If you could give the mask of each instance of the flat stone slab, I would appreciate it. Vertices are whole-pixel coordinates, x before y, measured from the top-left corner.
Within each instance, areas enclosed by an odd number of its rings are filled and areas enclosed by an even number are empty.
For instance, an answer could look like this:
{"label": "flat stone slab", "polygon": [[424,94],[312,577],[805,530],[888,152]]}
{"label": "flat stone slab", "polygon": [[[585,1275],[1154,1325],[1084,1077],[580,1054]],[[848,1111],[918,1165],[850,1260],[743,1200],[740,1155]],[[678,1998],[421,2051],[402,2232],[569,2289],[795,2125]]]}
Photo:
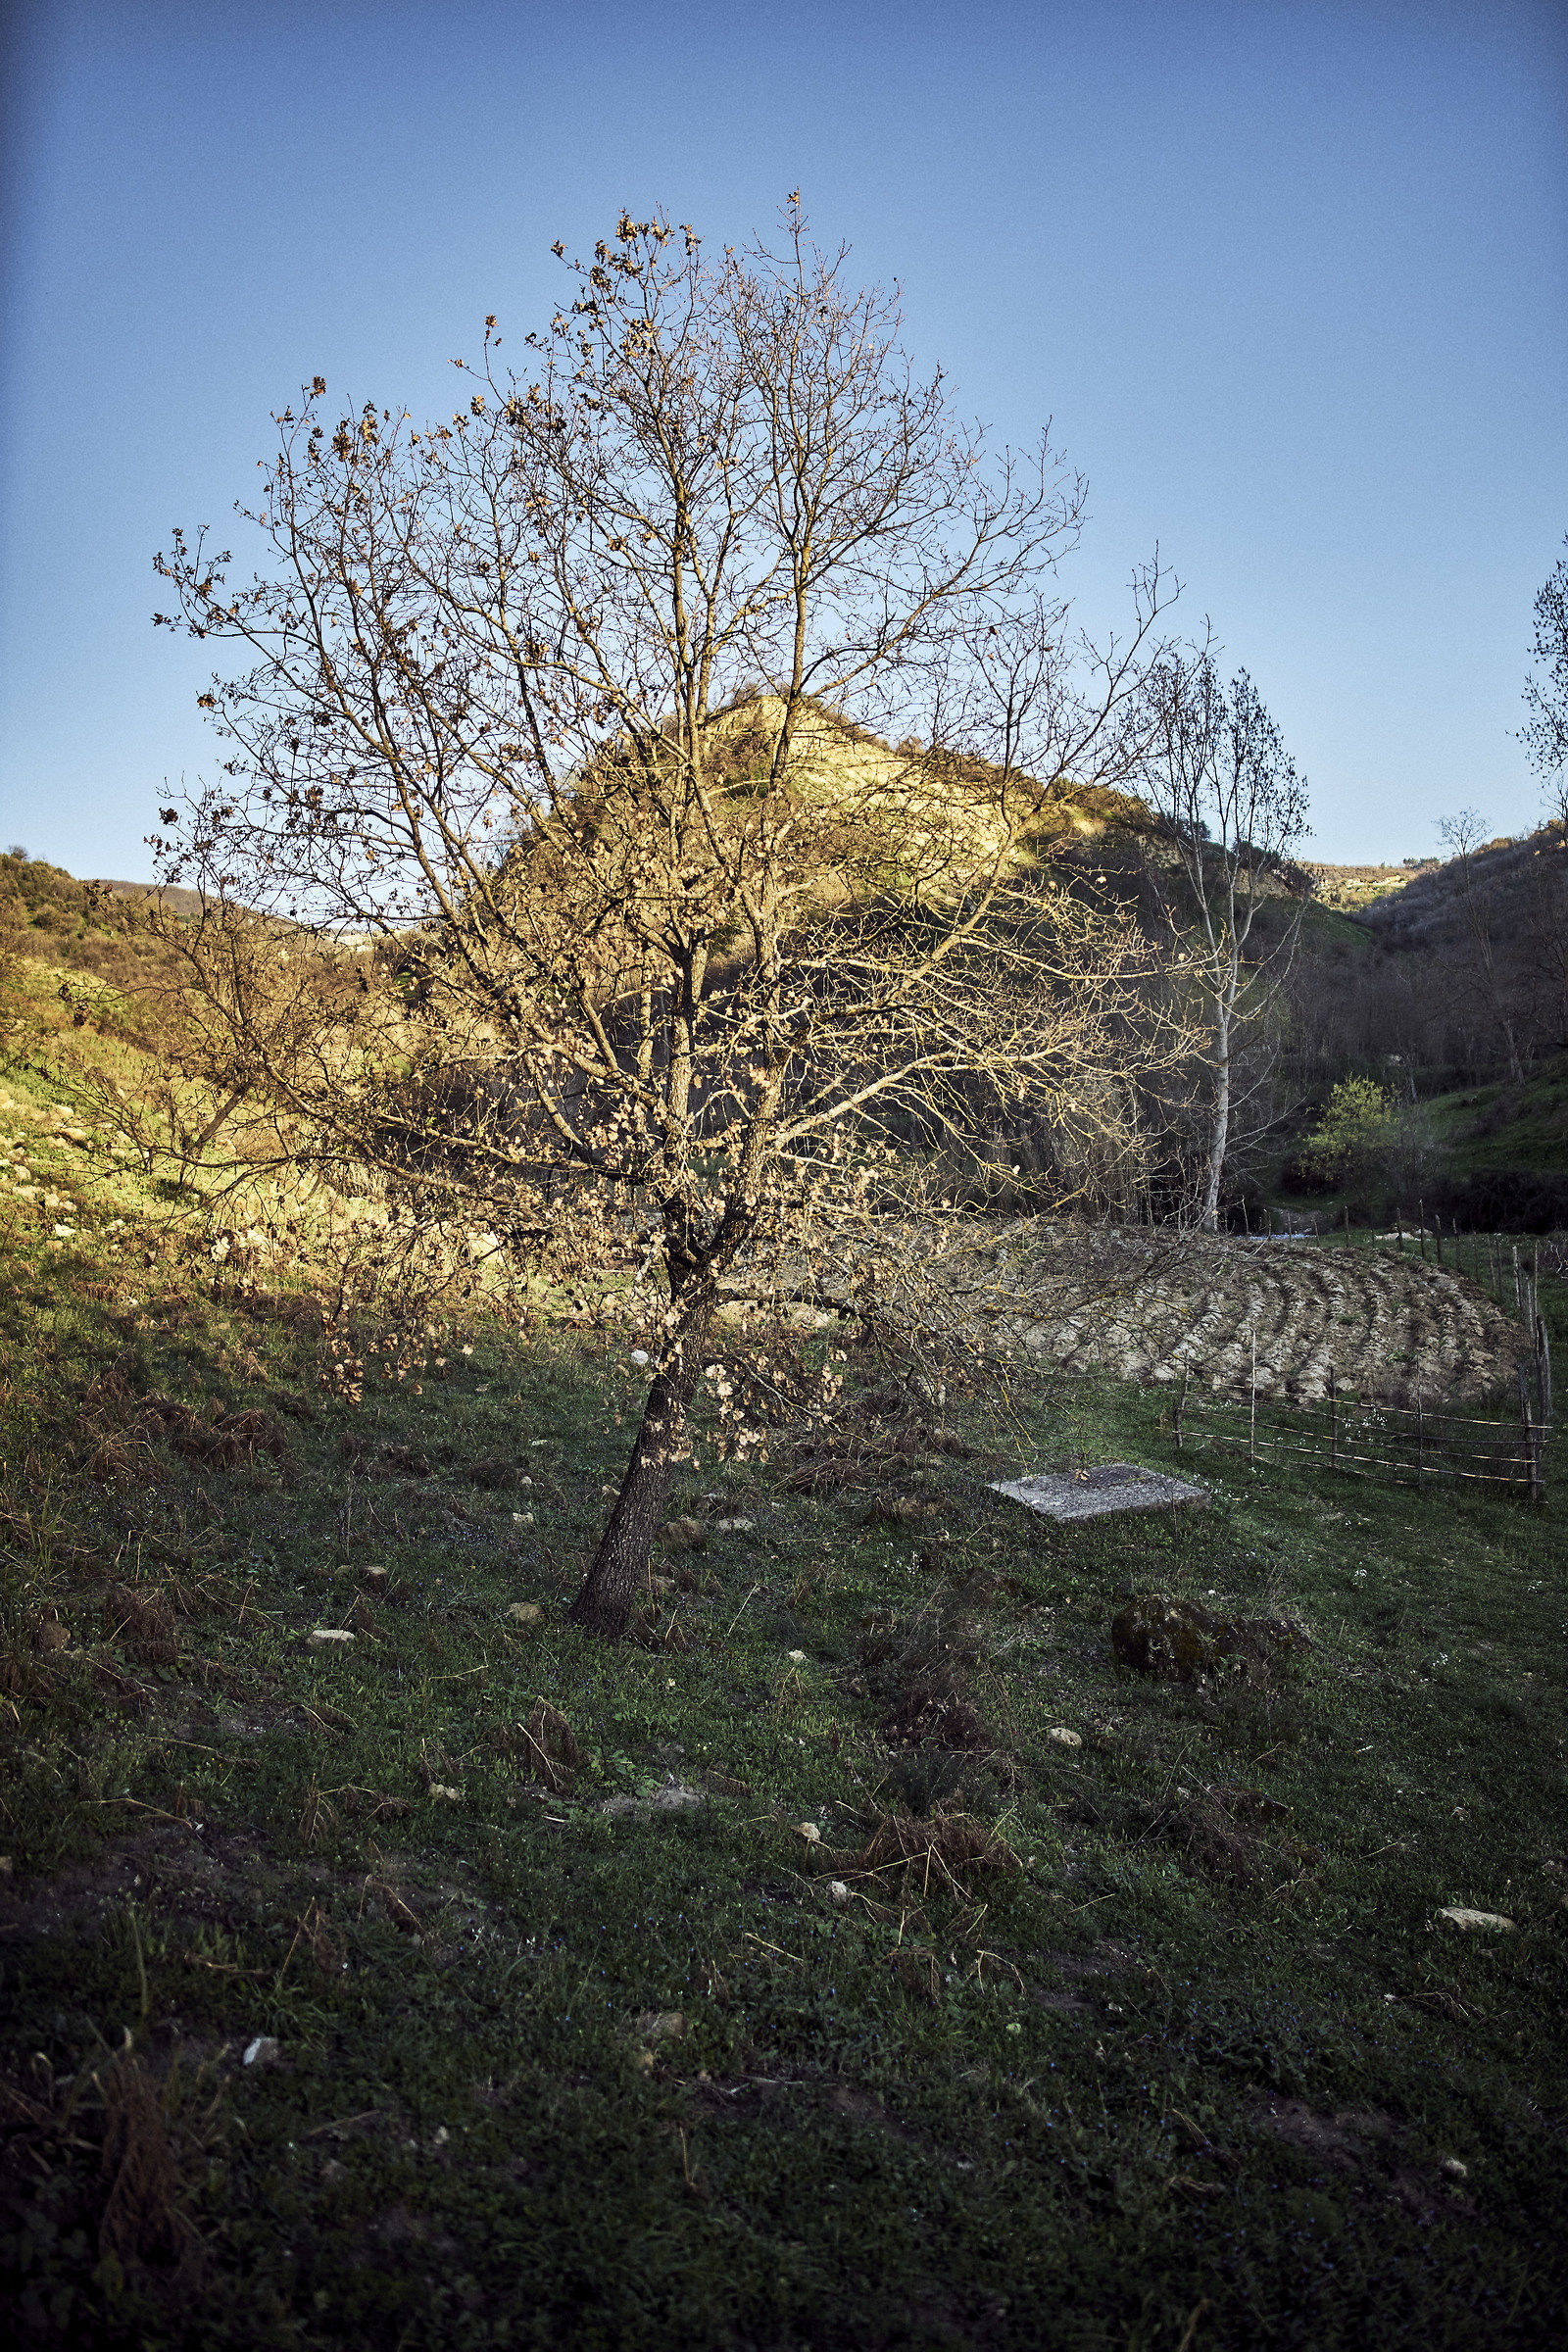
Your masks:
{"label": "flat stone slab", "polygon": [[1058,1522],[1083,1521],[1113,1513],[1167,1508],[1186,1503],[1207,1504],[1206,1490],[1170,1476],[1128,1463],[1116,1462],[1078,1472],[1038,1471],[1015,1480],[992,1482],[992,1490]]}

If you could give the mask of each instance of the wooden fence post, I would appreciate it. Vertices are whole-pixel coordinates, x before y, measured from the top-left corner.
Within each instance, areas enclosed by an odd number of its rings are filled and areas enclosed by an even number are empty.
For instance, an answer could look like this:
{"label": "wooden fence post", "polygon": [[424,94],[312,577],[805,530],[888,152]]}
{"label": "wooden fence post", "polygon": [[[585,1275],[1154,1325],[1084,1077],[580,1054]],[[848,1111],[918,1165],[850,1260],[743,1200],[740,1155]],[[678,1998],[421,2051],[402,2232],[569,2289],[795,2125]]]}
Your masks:
{"label": "wooden fence post", "polygon": [[1539,1499],[1539,1474],[1536,1445],[1536,1435],[1531,1413],[1528,1370],[1524,1360],[1520,1359],[1517,1365],[1518,1394],[1524,1447],[1524,1458],[1529,1494],[1532,1501]]}
{"label": "wooden fence post", "polygon": [[1337,1396],[1335,1369],[1331,1362],[1328,1372],[1328,1397],[1330,1413],[1331,1470],[1338,1471],[1339,1462]]}
{"label": "wooden fence post", "polygon": [[1536,1324],[1537,1364],[1542,1422],[1548,1428],[1553,1424],[1552,1380],[1549,1340],[1544,1316],[1537,1312]]}
{"label": "wooden fence post", "polygon": [[1254,1325],[1250,1337],[1251,1363],[1250,1376],[1250,1460],[1255,1464],[1256,1456],[1256,1349]]}
{"label": "wooden fence post", "polygon": [[1424,1401],[1423,1393],[1418,1387],[1416,1394],[1417,1481],[1419,1490],[1424,1484]]}
{"label": "wooden fence post", "polygon": [[1512,1245],[1512,1260],[1516,1317],[1522,1319],[1523,1311],[1521,1290],[1521,1278],[1518,1246]]}
{"label": "wooden fence post", "polygon": [[1424,1263],[1427,1255],[1426,1241],[1426,1221],[1424,1201],[1418,1199],[1419,1243],[1421,1259]]}

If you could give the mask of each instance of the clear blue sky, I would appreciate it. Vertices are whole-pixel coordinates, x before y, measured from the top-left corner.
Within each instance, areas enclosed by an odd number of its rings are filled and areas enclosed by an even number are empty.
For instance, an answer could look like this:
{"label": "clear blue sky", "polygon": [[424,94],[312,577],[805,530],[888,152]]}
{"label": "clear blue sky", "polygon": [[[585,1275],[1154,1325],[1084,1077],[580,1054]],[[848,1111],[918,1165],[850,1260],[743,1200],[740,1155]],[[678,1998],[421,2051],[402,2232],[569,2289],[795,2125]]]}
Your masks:
{"label": "clear blue sky", "polygon": [[617,217],[662,205],[721,244],[767,225],[797,183],[823,241],[850,240],[862,277],[903,280],[908,340],[1004,437],[1027,438],[1043,420],[1091,483],[1092,525],[1073,576],[1088,618],[1106,616],[1132,563],[1157,540],[1187,583],[1187,615],[1250,667],[1311,784],[1318,857],[1358,860],[1430,851],[1437,817],[1470,802],[1498,832],[1528,825],[1538,795],[1516,742],[1534,599],[1568,532],[1568,8],[1559,0],[1084,0],[612,5],[609,0],[426,0],[424,5],[278,0],[12,0],[4,18],[0,416],[0,837],[85,874],[145,876],[155,802],[211,766],[196,652],[152,629],[153,557],[176,522],[224,526],[270,443],[270,416],[318,370],[344,403],[444,407],[449,358],[474,354],[488,310],[514,338],[548,316],[559,284],[552,240],[582,250]]}

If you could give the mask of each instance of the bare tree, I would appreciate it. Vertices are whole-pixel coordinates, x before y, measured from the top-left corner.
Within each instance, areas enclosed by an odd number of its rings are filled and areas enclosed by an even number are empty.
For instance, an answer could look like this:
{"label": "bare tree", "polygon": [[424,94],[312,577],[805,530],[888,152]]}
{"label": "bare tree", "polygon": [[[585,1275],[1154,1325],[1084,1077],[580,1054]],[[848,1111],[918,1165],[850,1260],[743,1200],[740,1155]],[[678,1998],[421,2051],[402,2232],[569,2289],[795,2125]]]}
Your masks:
{"label": "bare tree", "polygon": [[[1236,1045],[1241,1024],[1259,1016],[1290,967],[1304,900],[1288,865],[1289,853],[1306,834],[1307,789],[1247,672],[1239,671],[1226,692],[1210,652],[1170,657],[1153,666],[1150,690],[1155,721],[1143,791],[1159,817],[1191,901],[1187,913],[1198,929],[1197,964],[1206,1008],[1204,1165],[1200,1194],[1200,1226],[1213,1231],[1236,1110]],[[1265,899],[1294,892],[1296,904],[1284,930],[1261,956],[1250,950]]]}
{"label": "bare tree", "polygon": [[668,1287],[662,1336],[632,1457],[573,1615],[611,1639],[624,1628],[689,1426],[727,1271],[812,1184],[869,1185],[880,1122],[914,1114],[927,1136],[962,1128],[978,1086],[1092,1123],[1106,1096],[1088,1081],[1169,1050],[1136,1019],[1152,950],[1134,925],[1058,883],[1028,852],[1053,782],[1125,778],[1146,748],[1143,670],[1169,584],[1156,563],[1137,578],[1127,635],[1095,648],[1072,635],[1055,569],[1081,529],[1083,488],[1045,444],[1022,462],[960,421],[941,375],[919,379],[900,347],[897,297],[850,285],[843,255],[817,251],[792,199],[782,242],[708,260],[693,229],[622,217],[516,374],[503,371],[494,320],[452,418],[423,428],[373,404],[330,425],[320,380],[288,412],[256,513],[269,564],[243,588],[198,537],[159,560],[190,630],[236,644],[249,665],[203,696],[230,752],[182,847],[160,837],[166,871],[187,871],[217,898],[309,921],[323,956],[345,927],[395,943],[398,990],[348,1009],[335,1052],[281,1064],[297,1132],[411,1193],[477,1204],[515,1248],[658,1204],[651,1252]]}
{"label": "bare tree", "polygon": [[1517,1083],[1524,1077],[1518,1012],[1495,934],[1495,906],[1492,877],[1479,865],[1480,854],[1490,847],[1483,818],[1469,807],[1438,823],[1439,836],[1458,870],[1460,906],[1471,952],[1472,983],[1505,1047],[1510,1077]]}
{"label": "bare tree", "polygon": [[1529,717],[1521,736],[1543,779],[1549,815],[1568,827],[1568,556],[1563,555],[1535,599],[1534,658],[1543,665],[1542,674],[1528,677],[1525,691]]}

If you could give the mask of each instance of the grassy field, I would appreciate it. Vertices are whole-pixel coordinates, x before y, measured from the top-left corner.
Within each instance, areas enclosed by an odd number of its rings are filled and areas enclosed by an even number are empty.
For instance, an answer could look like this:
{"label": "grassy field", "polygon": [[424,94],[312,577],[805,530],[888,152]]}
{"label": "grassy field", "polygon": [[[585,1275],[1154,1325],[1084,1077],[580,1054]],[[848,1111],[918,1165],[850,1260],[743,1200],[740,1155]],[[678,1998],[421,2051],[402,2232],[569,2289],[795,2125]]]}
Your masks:
{"label": "grassy field", "polygon": [[[1022,1399],[1022,1433],[958,1397],[938,1417],[880,1364],[852,1356],[840,1443],[810,1451],[777,1433],[766,1464],[695,1466],[677,1498],[635,1641],[612,1653],[564,1622],[641,1402],[635,1328],[554,1325],[527,1342],[480,1319],[409,1352],[405,1334],[364,1333],[364,1403],[322,1390],[323,1340],[296,1268],[213,1257],[210,1223],[110,1160],[34,1066],[11,1077],[0,1119],[20,1192],[0,1213],[0,2293],[19,2341],[40,2344],[707,2347],[1543,2345],[1568,2318],[1568,1879],[1562,1446],[1547,1505],[1374,1487],[1212,1458],[1206,1510],[1063,1530],[1029,1518],[987,1488],[1003,1464],[1176,1457],[1155,1394],[1081,1379]],[[1303,1628],[1310,1645],[1197,1686],[1147,1681],[1115,1663],[1109,1626],[1124,1594],[1154,1590]],[[1455,1933],[1436,1917],[1453,1903],[1508,1915],[1511,1931]]]}

